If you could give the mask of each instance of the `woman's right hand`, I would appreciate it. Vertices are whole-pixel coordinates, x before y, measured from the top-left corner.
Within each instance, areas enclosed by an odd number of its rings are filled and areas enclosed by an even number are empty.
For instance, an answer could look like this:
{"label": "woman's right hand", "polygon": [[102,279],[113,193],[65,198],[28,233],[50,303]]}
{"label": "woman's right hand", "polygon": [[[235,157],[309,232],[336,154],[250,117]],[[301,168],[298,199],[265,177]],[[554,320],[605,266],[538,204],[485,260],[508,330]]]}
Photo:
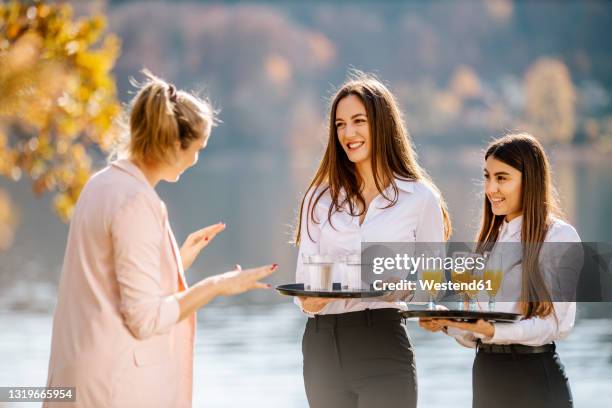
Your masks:
{"label": "woman's right hand", "polygon": [[[419,318],[419,326],[426,330],[433,332],[437,332],[441,330],[446,333],[447,327],[443,324],[441,324],[439,319]],[[435,305],[434,310],[448,310],[448,308],[442,305]]]}
{"label": "woman's right hand", "polygon": [[437,332],[445,329],[445,327],[433,319],[429,319],[421,318],[419,320],[419,326],[424,329],[431,332]]}
{"label": "woman's right hand", "polygon": [[303,310],[309,313],[317,313],[323,309],[326,305],[338,299],[329,298],[307,297],[300,296],[299,299]]}
{"label": "woman's right hand", "polygon": [[223,273],[212,277],[217,294],[227,296],[239,294],[254,289],[269,289],[271,285],[258,281],[270,275],[277,269],[278,265],[275,264],[244,270],[237,264],[235,270]]}

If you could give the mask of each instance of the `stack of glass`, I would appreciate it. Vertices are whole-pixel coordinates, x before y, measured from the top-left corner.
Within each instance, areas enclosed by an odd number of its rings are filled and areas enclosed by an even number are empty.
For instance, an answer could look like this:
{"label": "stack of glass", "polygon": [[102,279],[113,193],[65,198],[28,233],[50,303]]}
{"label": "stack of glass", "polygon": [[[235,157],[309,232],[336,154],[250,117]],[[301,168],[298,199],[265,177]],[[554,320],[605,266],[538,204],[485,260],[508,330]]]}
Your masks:
{"label": "stack of glass", "polygon": [[354,291],[362,289],[361,270],[361,259],[360,254],[352,254],[340,256],[336,255],[319,255],[321,254],[309,255],[303,254],[302,259],[304,276],[303,277],[305,290],[314,291],[333,291],[333,282],[339,282],[342,291]]}

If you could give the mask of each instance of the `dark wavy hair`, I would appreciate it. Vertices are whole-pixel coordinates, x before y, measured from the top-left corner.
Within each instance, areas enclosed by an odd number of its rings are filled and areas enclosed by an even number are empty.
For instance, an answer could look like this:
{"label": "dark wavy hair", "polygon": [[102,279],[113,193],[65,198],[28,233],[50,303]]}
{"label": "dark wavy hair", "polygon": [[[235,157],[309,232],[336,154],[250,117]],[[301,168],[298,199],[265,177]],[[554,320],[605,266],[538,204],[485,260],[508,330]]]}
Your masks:
{"label": "dark wavy hair", "polygon": [[[551,297],[539,268],[539,253],[549,228],[553,216],[564,219],[551,178],[550,166],[543,147],[536,138],[529,134],[521,133],[507,135],[495,140],[489,145],[485,154],[485,162],[490,156],[520,171],[521,175],[521,201],[523,218],[522,222],[521,239],[523,252],[522,267],[521,310],[525,318],[536,316],[545,317],[554,311]],[[498,238],[499,230],[504,220],[504,215],[495,215],[492,211],[491,204],[485,194],[483,214],[480,230],[477,236],[477,252],[489,251]]]}
{"label": "dark wavy hair", "polygon": [[[294,242],[299,245],[302,226],[302,215],[305,210],[313,222],[318,223],[314,218],[314,209],[323,195],[329,191],[332,200],[328,212],[328,219],[331,223],[331,215],[347,204],[351,215],[360,216],[366,211],[364,198],[361,192],[363,181],[360,177],[355,165],[348,158],[339,142],[335,122],[338,103],[344,98],[350,95],[356,95],[365,106],[372,143],[371,164],[377,190],[389,203],[386,209],[396,204],[398,197],[398,188],[395,182],[395,178],[413,181],[423,181],[436,191],[440,192],[417,161],[417,157],[397,103],[393,95],[383,83],[374,76],[357,71],[349,73],[349,79],[340,87],[332,98],[329,117],[328,140],[326,150],[301,202]],[[452,229],[450,219],[445,203],[440,194],[446,240],[450,236]],[[392,185],[393,195],[387,196],[383,190]],[[307,204],[305,198],[312,192]],[[344,189],[345,195],[339,194]],[[308,237],[312,239],[308,230]]]}

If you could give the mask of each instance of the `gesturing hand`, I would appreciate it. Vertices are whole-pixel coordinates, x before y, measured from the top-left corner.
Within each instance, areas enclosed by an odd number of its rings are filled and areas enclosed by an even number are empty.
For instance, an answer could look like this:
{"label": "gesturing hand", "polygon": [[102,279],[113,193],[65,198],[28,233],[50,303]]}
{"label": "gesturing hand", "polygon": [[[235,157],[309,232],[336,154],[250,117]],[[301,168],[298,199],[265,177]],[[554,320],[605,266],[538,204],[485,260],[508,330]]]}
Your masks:
{"label": "gesturing hand", "polygon": [[278,265],[275,264],[247,270],[242,270],[239,265],[232,271],[208,277],[196,283],[187,289],[176,294],[179,302],[180,310],[180,315],[179,319],[181,320],[191,315],[200,308],[218,296],[238,294],[252,289],[265,288],[270,288],[270,285],[258,281],[268,276],[276,270]]}
{"label": "gesturing hand", "polygon": [[216,235],[224,230],[226,226],[224,223],[219,223],[203,228],[192,233],[188,236],[180,249],[180,253],[183,265],[183,269],[186,270],[190,267],[197,257],[202,249],[208,245],[213,240]]}
{"label": "gesturing hand", "polygon": [[240,265],[236,265],[236,269],[232,271],[217,275],[213,277],[219,295],[234,295],[242,293],[252,289],[269,289],[271,285],[258,281],[270,275],[278,268],[278,264],[274,264],[246,270],[242,270]]}

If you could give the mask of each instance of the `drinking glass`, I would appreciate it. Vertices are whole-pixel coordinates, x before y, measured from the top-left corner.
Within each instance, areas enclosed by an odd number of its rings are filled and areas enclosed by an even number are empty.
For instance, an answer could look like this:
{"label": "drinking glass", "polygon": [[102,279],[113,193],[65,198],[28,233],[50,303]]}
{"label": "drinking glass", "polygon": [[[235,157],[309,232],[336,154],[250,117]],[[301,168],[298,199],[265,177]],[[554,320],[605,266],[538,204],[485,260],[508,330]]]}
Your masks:
{"label": "drinking glass", "polygon": [[328,255],[312,255],[310,259],[312,267],[310,274],[311,276],[311,290],[316,291],[333,291],[333,279],[334,259]]}
{"label": "drinking glass", "polygon": [[488,258],[484,275],[484,279],[489,297],[488,307],[489,311],[494,311],[495,307],[495,298],[500,288],[503,277],[503,268],[502,253],[499,251],[491,254]]}
{"label": "drinking glass", "polygon": [[341,276],[341,286],[342,290],[351,291],[362,290],[361,269],[362,265],[361,260],[361,254],[357,253],[353,253],[348,255],[344,257],[344,262],[342,263]]}
{"label": "drinking glass", "polygon": [[[426,284],[431,286],[428,287],[429,297],[428,309],[435,310],[435,299],[438,295],[438,291],[435,287],[435,285],[441,283],[444,278],[444,272],[443,267],[437,268],[435,264],[433,268],[425,268],[422,273],[422,280],[428,283]],[[440,259],[439,251],[433,251],[432,256],[435,259]]]}
{"label": "drinking glass", "polygon": [[302,269],[302,278],[305,290],[309,291],[312,287],[312,271],[314,267],[312,260],[313,255],[307,254],[302,253],[301,256],[303,268]]}
{"label": "drinking glass", "polygon": [[[468,259],[469,253],[464,251],[457,251],[452,254],[453,262],[453,268],[451,271],[451,281],[454,283],[458,283],[462,285],[467,282],[465,276],[469,274],[465,266],[457,268],[457,265],[465,265],[465,261]],[[457,292],[459,296],[458,306],[458,310],[464,310],[464,304],[467,300],[465,290],[460,288]]]}
{"label": "drinking glass", "polygon": [[475,266],[470,269],[466,269],[465,282],[473,286],[465,291],[468,298],[468,311],[475,311],[477,308],[477,304],[476,299],[479,291],[478,288],[478,284],[483,278],[483,269],[478,267],[476,263],[476,258],[482,257],[483,255],[476,253],[472,253],[468,256],[474,260],[471,263]]}

